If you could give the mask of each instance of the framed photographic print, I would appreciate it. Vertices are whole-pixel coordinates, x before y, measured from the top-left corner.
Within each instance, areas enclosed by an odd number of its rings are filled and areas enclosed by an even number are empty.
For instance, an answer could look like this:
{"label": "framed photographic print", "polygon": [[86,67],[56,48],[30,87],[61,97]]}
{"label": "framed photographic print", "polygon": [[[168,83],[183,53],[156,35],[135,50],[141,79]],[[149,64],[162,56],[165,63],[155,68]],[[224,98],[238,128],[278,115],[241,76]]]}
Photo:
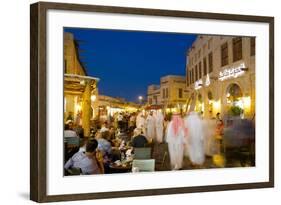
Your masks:
{"label": "framed photographic print", "polygon": [[31,71],[30,104],[31,136],[30,199],[39,202],[44,202],[154,195],[274,187],[274,21],[273,17],[133,8],[39,2],[31,5],[30,20],[30,51]]}

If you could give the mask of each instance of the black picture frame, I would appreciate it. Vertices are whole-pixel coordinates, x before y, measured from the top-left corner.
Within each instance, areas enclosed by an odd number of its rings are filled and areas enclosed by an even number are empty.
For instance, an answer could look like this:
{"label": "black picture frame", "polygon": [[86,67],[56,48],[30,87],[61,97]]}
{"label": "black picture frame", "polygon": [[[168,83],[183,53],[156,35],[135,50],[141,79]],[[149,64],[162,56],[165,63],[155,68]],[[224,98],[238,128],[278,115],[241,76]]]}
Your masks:
{"label": "black picture frame", "polygon": [[[185,193],[230,190],[259,188],[274,187],[274,17],[241,15],[197,12],[134,8],[117,7],[90,5],[74,4],[40,2],[30,5],[30,100],[30,192],[30,199],[37,202],[46,202],[108,198],[121,197],[126,197]],[[156,189],[123,191],[96,193],[91,193],[83,194],[79,193],[68,195],[47,195],[46,189],[47,185],[46,178],[47,178],[46,147],[46,109],[47,105],[46,94],[47,89],[46,70],[46,41],[47,37],[46,28],[46,14],[49,9],[56,10],[110,13],[143,15],[163,17],[175,17],[186,18],[209,19],[249,22],[254,22],[267,23],[269,27],[269,112],[269,177],[269,181],[265,182],[220,185],[187,187]]]}

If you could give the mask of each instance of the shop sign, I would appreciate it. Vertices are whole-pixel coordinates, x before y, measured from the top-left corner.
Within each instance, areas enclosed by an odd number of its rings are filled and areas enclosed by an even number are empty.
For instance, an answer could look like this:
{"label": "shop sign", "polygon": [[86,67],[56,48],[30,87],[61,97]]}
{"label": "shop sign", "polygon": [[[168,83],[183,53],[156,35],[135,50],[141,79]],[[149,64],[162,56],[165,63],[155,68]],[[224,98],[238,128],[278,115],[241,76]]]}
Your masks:
{"label": "shop sign", "polygon": [[245,68],[245,64],[243,63],[242,62],[239,66],[225,69],[219,73],[219,77],[218,79],[222,81],[230,78],[236,78],[241,75],[246,71],[242,70],[242,68]]}

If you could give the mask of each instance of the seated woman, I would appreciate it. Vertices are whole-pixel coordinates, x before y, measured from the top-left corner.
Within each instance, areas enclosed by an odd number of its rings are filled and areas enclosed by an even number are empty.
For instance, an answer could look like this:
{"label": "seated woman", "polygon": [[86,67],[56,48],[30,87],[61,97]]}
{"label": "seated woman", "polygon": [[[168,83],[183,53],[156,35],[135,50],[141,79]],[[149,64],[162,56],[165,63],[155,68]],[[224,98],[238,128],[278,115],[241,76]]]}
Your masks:
{"label": "seated woman", "polygon": [[132,146],[136,148],[145,147],[146,147],[146,146],[148,142],[145,136],[142,135],[142,129],[140,128],[135,128],[134,131],[134,135],[132,139]]}
{"label": "seated woman", "polygon": [[96,150],[98,144],[97,140],[94,139],[87,142],[86,147],[86,151],[82,152],[78,152],[71,157],[66,163],[64,167],[67,171],[67,169],[76,168],[80,168],[81,172],[81,174],[87,175],[92,174],[100,174],[104,173],[103,160],[102,155],[98,152]]}
{"label": "seated woman", "polygon": [[98,143],[98,147],[97,148],[101,153],[103,157],[103,166],[104,164],[105,173],[108,173],[109,168],[109,164],[110,164],[112,160],[111,157],[112,149],[111,144],[108,139],[109,137],[109,131],[106,131],[102,132],[98,131],[96,134],[95,139],[96,139]]}
{"label": "seated woman", "polygon": [[115,132],[116,132],[113,126],[110,126],[109,131],[109,140],[111,141],[115,139],[116,137],[115,136]]}
{"label": "seated woman", "polygon": [[109,131],[99,132],[101,131],[97,132],[95,138],[98,142],[98,150],[99,150],[105,155],[110,155],[111,151],[112,147],[111,149],[111,144],[108,139],[109,137]]}
{"label": "seated woman", "polygon": [[68,120],[64,126],[64,137],[66,138],[70,137],[68,138],[73,137],[78,137],[77,133],[73,130],[73,122],[69,120],[69,122]]}

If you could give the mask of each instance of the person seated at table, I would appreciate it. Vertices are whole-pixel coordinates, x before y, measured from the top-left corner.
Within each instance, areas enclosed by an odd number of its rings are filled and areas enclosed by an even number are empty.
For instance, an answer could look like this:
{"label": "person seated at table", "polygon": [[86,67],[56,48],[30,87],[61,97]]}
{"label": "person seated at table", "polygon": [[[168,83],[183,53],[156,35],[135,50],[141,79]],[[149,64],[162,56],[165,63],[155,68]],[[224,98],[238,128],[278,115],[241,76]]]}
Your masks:
{"label": "person seated at table", "polygon": [[65,125],[64,128],[64,137],[78,137],[77,133],[73,130],[73,122],[70,120],[68,120]]}
{"label": "person seated at table", "polygon": [[97,140],[93,139],[87,142],[86,147],[86,151],[80,152],[78,152],[71,157],[66,163],[64,167],[65,169],[78,168],[81,170],[81,174],[85,175],[94,174],[102,174],[104,173],[103,160],[102,156],[100,152],[96,151],[98,144]]}
{"label": "person seated at table", "polygon": [[109,136],[109,132],[108,131],[102,132],[98,131],[100,132],[97,132],[95,138],[98,142],[98,150],[100,150],[103,154],[107,154],[107,155],[111,153],[111,144],[108,140]]}
{"label": "person seated at table", "polygon": [[116,138],[115,135],[116,132],[113,126],[110,126],[109,131],[109,140],[114,140]]}
{"label": "person seated at table", "polygon": [[146,146],[148,142],[146,138],[142,133],[142,129],[140,128],[135,128],[134,131],[134,135],[132,139],[132,146],[137,148],[144,147]]}
{"label": "person seated at table", "polygon": [[81,125],[77,125],[73,130],[76,132],[79,137],[80,138],[84,138],[84,130]]}
{"label": "person seated at table", "polygon": [[98,142],[98,148],[97,148],[102,154],[103,158],[103,162],[105,170],[106,174],[107,173],[109,165],[110,164],[112,160],[111,159],[112,149],[111,144],[108,139],[109,137],[109,131],[105,131],[103,132],[99,132],[96,134],[96,138]]}
{"label": "person seated at table", "polygon": [[101,130],[100,128],[100,132],[104,132],[109,131],[108,124],[106,121],[102,124]]}

